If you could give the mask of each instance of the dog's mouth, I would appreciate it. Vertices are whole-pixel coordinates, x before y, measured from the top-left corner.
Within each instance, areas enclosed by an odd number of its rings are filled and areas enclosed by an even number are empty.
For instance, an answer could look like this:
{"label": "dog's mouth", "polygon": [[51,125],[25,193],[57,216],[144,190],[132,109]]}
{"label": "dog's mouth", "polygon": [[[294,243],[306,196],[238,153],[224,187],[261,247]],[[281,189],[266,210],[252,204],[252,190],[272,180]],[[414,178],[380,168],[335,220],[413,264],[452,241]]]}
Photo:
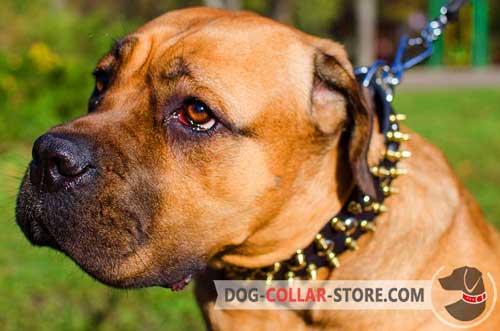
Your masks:
{"label": "dog's mouth", "polygon": [[109,203],[115,209],[108,211],[94,197],[99,190],[93,186],[92,190],[72,191],[53,193],[42,192],[25,178],[21,186],[16,205],[16,221],[29,241],[34,245],[52,248],[68,256],[87,273],[102,283],[119,288],[134,288],[159,286],[179,291],[185,288],[190,282],[194,273],[204,267],[200,260],[188,256],[183,259],[171,250],[171,255],[159,252],[150,237],[153,232],[140,226],[148,226],[144,221],[149,215],[136,208],[126,200],[122,203],[123,195],[117,195]]}
{"label": "dog's mouth", "polygon": [[192,274],[189,274],[179,281],[167,286],[165,286],[169,288],[173,291],[180,291],[184,289],[190,282],[192,279]]}
{"label": "dog's mouth", "polygon": [[43,201],[40,194],[33,189],[26,178],[27,178],[27,174],[21,185],[16,204],[16,221],[22,231],[31,244],[38,246],[45,246],[53,248],[60,251],[61,247],[48,229],[46,225],[42,220],[43,216]]}

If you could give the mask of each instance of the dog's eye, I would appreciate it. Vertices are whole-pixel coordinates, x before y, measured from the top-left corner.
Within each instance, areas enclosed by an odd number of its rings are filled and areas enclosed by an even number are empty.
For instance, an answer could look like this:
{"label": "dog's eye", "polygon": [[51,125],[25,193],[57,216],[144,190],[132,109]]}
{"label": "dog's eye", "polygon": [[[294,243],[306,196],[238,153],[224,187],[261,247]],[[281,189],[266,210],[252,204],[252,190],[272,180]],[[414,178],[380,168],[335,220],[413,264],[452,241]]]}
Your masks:
{"label": "dog's eye", "polygon": [[93,74],[95,78],[95,90],[98,94],[103,92],[106,88],[108,86],[109,80],[109,76],[107,72],[103,70],[97,69]]}
{"label": "dog's eye", "polygon": [[176,116],[180,123],[193,129],[199,131],[208,131],[217,123],[209,107],[205,104],[200,101],[193,99],[186,101],[180,109],[176,112]]}

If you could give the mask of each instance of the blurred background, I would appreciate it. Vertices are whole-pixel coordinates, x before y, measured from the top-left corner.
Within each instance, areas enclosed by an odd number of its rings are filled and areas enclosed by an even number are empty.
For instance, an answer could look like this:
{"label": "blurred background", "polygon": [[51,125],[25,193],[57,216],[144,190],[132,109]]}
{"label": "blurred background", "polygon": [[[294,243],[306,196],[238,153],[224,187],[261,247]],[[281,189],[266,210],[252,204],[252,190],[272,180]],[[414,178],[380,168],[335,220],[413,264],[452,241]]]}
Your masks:
{"label": "blurred background", "polygon": [[[158,288],[136,291],[112,290],[90,279],[65,257],[46,249],[32,249],[14,223],[14,201],[19,182],[29,160],[33,140],[51,126],[85,113],[87,100],[93,87],[91,72],[99,57],[108,50],[112,42],[158,15],[176,8],[199,5],[251,10],[295,26],[306,32],[335,39],[345,44],[354,63],[369,64],[377,57],[391,60],[401,34],[419,32],[429,16],[436,17],[443,0],[355,0],[272,0],[163,0],[2,0],[0,4],[0,310],[0,330],[151,330],[202,330],[202,322],[190,289],[179,294]],[[500,66],[500,1],[473,0],[462,10],[459,23],[449,26],[433,57],[427,63],[407,74],[395,100],[396,111],[409,114],[407,125],[442,148],[459,175],[478,200],[490,222],[500,227],[500,173],[498,166],[500,159],[500,71],[496,66]]]}

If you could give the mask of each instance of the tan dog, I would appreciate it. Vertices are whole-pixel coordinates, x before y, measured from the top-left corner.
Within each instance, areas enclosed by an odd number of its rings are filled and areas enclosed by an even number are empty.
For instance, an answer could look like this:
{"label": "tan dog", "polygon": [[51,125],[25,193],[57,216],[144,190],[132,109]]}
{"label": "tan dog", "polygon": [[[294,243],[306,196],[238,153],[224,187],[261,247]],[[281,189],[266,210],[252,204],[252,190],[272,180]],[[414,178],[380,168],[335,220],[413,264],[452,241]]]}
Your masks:
{"label": "tan dog", "polygon": [[[115,287],[138,287],[151,286],[182,287],[194,273],[199,275],[196,292],[208,325],[215,330],[438,330],[445,329],[430,312],[288,311],[257,312],[214,310],[211,274],[204,272],[208,263],[223,262],[245,267],[260,267],[288,258],[297,248],[307,246],[329,218],[340,210],[355,184],[368,193],[374,192],[367,166],[377,162],[383,150],[383,137],[372,128],[377,126],[352,76],[352,69],[343,47],[329,40],[320,39],[250,13],[197,8],[171,12],[150,22],[118,43],[96,66],[96,87],[89,103],[89,114],[56,127],[36,141],[32,160],[20,190],[17,208],[17,221],[33,244],[50,246],[62,251],[96,279]],[[404,147],[414,154],[410,160],[401,162],[410,175],[394,180],[401,193],[386,200],[390,211],[377,218],[378,232],[361,237],[359,251],[343,253],[339,270],[321,269],[321,279],[428,279],[440,265],[470,265],[499,276],[498,232],[484,222],[479,208],[453,173],[441,152],[416,135]],[[498,311],[481,327],[490,331],[500,324]]]}

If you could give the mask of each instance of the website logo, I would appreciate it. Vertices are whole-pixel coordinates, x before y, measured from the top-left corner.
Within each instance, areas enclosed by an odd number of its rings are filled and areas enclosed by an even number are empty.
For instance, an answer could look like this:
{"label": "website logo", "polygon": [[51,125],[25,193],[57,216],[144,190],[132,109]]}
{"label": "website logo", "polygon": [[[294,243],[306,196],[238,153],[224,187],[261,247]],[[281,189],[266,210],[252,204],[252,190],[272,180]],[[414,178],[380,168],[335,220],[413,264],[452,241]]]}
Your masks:
{"label": "website logo", "polygon": [[496,285],[492,276],[489,272],[485,274],[477,268],[470,266],[463,266],[452,269],[442,266],[435,274],[433,278],[432,302],[435,315],[444,323],[452,327],[465,329],[477,326],[486,320],[492,312],[496,303],[497,297]]}
{"label": "website logo", "polygon": [[450,276],[438,279],[443,289],[448,290],[461,292],[461,298],[457,301],[445,307],[449,314],[458,320],[463,321],[470,321],[476,319],[484,311],[486,306],[487,294],[485,290],[482,274],[478,269],[465,266],[460,268],[454,269]]}
{"label": "website logo", "polygon": [[281,281],[250,281],[216,280],[217,299],[215,305],[215,309],[232,310],[336,310],[409,310],[432,311],[441,322],[451,327],[464,329],[474,327],[482,323],[491,315],[497,300],[496,286],[490,273],[483,274],[478,268],[468,266],[448,268],[441,266],[430,280],[322,280],[311,281],[303,280]]}

